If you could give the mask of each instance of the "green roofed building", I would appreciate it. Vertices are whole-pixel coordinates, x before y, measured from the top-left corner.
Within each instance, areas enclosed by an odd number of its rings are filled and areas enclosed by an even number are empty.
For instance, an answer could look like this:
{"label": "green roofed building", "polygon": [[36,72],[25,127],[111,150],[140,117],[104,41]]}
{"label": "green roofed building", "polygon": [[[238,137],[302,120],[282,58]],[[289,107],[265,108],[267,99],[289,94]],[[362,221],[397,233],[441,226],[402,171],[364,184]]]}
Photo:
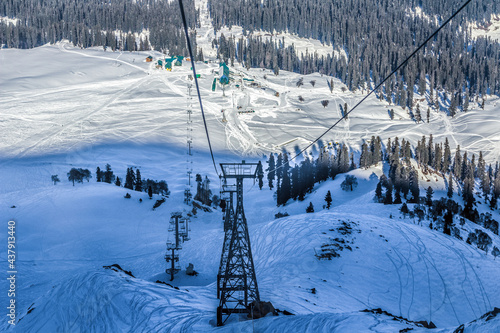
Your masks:
{"label": "green roofed building", "polygon": [[228,84],[229,82],[230,73],[229,69],[225,63],[224,62],[220,64],[220,68],[222,68],[222,74],[219,68],[219,73],[220,77],[219,80],[221,84]]}

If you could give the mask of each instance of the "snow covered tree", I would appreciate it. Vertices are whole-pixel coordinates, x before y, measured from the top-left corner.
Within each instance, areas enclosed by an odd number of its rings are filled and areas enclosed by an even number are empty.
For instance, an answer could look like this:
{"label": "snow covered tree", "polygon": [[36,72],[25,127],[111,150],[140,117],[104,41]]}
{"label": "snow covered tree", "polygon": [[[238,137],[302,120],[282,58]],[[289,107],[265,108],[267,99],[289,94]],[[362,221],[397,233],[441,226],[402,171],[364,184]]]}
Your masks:
{"label": "snow covered tree", "polygon": [[330,209],[332,201],[332,198],[330,190],[329,189],[325,197],[326,205],[327,209]]}
{"label": "snow covered tree", "polygon": [[322,100],[321,103],[321,104],[325,109],[329,104],[329,100]]}
{"label": "snow covered tree", "polygon": [[416,109],[415,116],[415,120],[418,124],[421,120],[422,121],[421,113],[419,104],[417,104]]}

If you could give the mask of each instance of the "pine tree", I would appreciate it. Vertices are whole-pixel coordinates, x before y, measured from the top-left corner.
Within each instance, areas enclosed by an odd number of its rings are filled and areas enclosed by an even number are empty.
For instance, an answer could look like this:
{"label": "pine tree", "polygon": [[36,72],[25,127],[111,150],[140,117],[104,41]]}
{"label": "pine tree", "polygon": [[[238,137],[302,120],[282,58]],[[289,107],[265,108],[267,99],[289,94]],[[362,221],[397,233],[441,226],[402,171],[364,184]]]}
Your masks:
{"label": "pine tree", "polygon": [[444,150],[442,167],[441,171],[444,173],[448,172],[451,164],[451,153],[449,143],[447,138],[445,138]]}
{"label": "pine tree", "polygon": [[434,192],[431,186],[429,186],[426,191],[426,202],[427,206],[431,207],[432,205],[432,197]]}
{"label": "pine tree", "polygon": [[325,197],[325,202],[326,200],[327,206],[326,204],[327,209],[330,209],[332,201],[332,198],[330,190],[329,189]]}
{"label": "pine tree", "polygon": [[121,181],[119,177],[116,177],[115,185],[120,187],[121,185]]}
{"label": "pine tree", "polygon": [[490,206],[491,209],[495,209],[497,205],[497,201],[500,196],[500,172],[496,172],[496,174],[495,179],[494,179],[491,193]]}
{"label": "pine tree", "polygon": [[309,205],[306,209],[306,213],[313,213],[314,211],[314,207],[311,201]]}
{"label": "pine tree", "polygon": [[430,121],[430,109],[428,106],[427,111],[427,123],[431,122]]}
{"label": "pine tree", "polygon": [[137,169],[136,172],[135,188],[135,192],[136,191],[142,192],[142,181],[141,174],[139,169]]}
{"label": "pine tree", "polygon": [[101,182],[102,180],[102,176],[103,178],[102,172],[99,166],[98,166],[96,170],[96,180],[97,182]]}
{"label": "pine tree", "polygon": [[148,195],[150,199],[152,199],[153,193],[151,184],[149,187],[148,185]]}
{"label": "pine tree", "polygon": [[422,120],[421,115],[420,107],[418,103],[416,107],[415,118],[416,122],[418,123]]}
{"label": "pine tree", "polygon": [[274,154],[271,153],[267,162],[268,164],[268,169],[267,167],[268,174],[267,176],[268,180],[268,184],[271,191],[273,188],[273,182],[275,178],[275,172],[276,174],[275,165]]}
{"label": "pine tree", "polygon": [[263,186],[263,180],[264,174],[262,164],[260,160],[258,163],[256,172],[257,174],[259,189],[261,190]]}
{"label": "pine tree", "polygon": [[394,204],[401,204],[402,202],[401,194],[400,190],[396,190],[395,193]]}
{"label": "pine tree", "polygon": [[368,149],[368,145],[364,142],[363,141],[361,152],[360,159],[359,163],[360,167],[367,169],[369,165],[368,162],[368,156],[369,154]]}
{"label": "pine tree", "polygon": [[453,196],[453,180],[452,175],[450,172],[448,180],[447,197],[451,199]]}
{"label": "pine tree", "polygon": [[132,190],[134,187],[134,182],[132,176],[132,172],[131,168],[127,168],[127,173],[125,177],[125,185],[122,186],[125,188],[129,188],[127,189]]}
{"label": "pine tree", "polygon": [[417,171],[414,169],[412,169],[409,174],[409,189],[411,193],[412,197],[410,201],[408,202],[413,203],[418,203],[419,201],[419,194],[418,175]]}
{"label": "pine tree", "polygon": [[386,183],[386,190],[384,198],[384,204],[393,204],[393,199],[392,195],[393,187],[392,183],[389,178],[388,181]]}
{"label": "pine tree", "polygon": [[400,211],[403,215],[405,218],[406,216],[409,212],[409,210],[406,203],[403,203],[400,209]]}
{"label": "pine tree", "polygon": [[382,202],[382,184],[380,180],[377,184],[375,192],[375,201],[379,203]]}
{"label": "pine tree", "polygon": [[108,183],[112,183],[115,179],[115,177],[112,170],[110,165],[108,164],[106,164],[103,180],[104,182]]}
{"label": "pine tree", "polygon": [[454,162],[453,167],[453,172],[454,176],[458,179],[461,179],[462,173],[461,169],[462,165],[462,159],[460,151],[460,145],[457,145]]}

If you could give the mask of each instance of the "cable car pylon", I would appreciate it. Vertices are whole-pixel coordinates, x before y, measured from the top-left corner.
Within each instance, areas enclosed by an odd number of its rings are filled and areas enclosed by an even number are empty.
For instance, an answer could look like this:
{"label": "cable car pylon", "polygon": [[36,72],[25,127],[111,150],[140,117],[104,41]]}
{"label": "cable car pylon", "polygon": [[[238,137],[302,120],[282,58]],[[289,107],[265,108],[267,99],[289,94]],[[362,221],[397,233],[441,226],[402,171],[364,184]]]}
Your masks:
{"label": "cable car pylon", "polygon": [[[242,160],[242,163],[220,163],[225,185],[229,179],[236,182],[232,187],[236,190],[232,190],[226,185],[226,191],[230,193],[229,203],[226,207],[225,228],[225,235],[217,284],[220,301],[217,310],[217,326],[222,326],[227,320],[231,314],[238,314],[247,313],[249,317],[253,318],[253,308],[256,304],[260,304],[260,298],[252,254],[247,222],[244,212],[243,203],[243,180],[247,178],[252,179],[257,177],[258,163],[246,163]],[[232,201],[233,193],[236,193],[236,205],[232,214]]]}

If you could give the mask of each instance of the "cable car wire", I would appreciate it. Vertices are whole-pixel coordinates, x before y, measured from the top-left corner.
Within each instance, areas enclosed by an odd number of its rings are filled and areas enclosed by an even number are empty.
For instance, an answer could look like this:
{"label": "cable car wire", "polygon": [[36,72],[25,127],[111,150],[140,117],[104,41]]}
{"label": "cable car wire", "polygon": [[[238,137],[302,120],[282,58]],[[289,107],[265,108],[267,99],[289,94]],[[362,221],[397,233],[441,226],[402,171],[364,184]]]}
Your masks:
{"label": "cable car wire", "polygon": [[196,74],[195,62],[190,41],[188,28],[184,10],[183,1],[179,0],[179,3],[186,39],[192,67],[194,79],[201,111],[205,130],[209,147],[212,160],[215,171],[218,176],[219,174],[216,165],[211,143],[207,125],[203,107],[199,86]]}
{"label": "cable car wire", "polygon": [[[317,142],[330,131],[336,126],[352,112],[363,102],[375,91],[380,87],[394,74],[402,67],[407,64],[410,59],[421,49],[444,27],[457,15],[473,0],[468,0],[457,10],[436,30],[416,49],[398,66],[381,82],[374,88],[362,99],[349,111],[347,112],[336,122],[323,133],[293,157],[288,160],[289,162],[295,159],[303,153]],[[284,166],[282,165],[268,172],[273,172]]]}

